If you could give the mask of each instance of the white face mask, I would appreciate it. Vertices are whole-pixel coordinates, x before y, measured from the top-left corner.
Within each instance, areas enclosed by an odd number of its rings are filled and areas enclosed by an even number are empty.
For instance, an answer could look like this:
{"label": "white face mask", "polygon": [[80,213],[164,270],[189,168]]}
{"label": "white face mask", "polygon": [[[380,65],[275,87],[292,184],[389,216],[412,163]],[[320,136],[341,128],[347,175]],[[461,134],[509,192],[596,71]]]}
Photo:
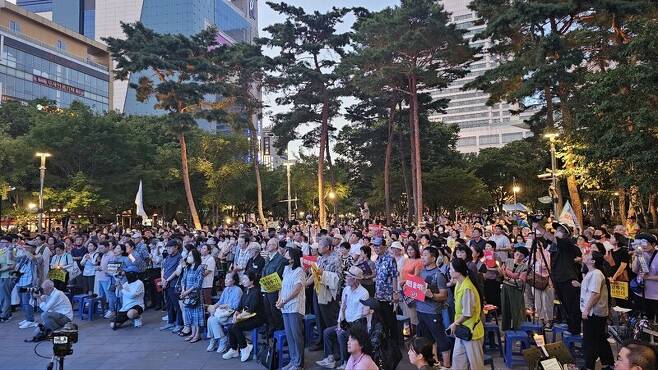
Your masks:
{"label": "white face mask", "polygon": [[563,238],[564,237],[564,233],[562,231],[558,231],[555,233],[555,237],[559,239]]}
{"label": "white face mask", "polygon": [[188,255],[186,259],[187,263],[192,264],[194,263],[194,259],[192,255]]}
{"label": "white face mask", "polygon": [[186,258],[188,254],[188,253],[187,249],[184,249],[181,254],[182,258]]}

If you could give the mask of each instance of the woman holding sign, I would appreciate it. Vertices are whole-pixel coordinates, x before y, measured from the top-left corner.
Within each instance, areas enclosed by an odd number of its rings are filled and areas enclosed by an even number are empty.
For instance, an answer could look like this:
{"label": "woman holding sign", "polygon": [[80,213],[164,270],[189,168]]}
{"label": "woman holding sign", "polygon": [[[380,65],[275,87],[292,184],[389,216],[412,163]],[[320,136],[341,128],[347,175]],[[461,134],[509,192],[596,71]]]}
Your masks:
{"label": "woman holding sign", "polygon": [[66,291],[69,278],[67,269],[71,267],[74,261],[70,253],[66,252],[65,244],[59,243],[55,245],[55,255],[51,259],[49,277],[54,282],[55,288],[61,291]]}

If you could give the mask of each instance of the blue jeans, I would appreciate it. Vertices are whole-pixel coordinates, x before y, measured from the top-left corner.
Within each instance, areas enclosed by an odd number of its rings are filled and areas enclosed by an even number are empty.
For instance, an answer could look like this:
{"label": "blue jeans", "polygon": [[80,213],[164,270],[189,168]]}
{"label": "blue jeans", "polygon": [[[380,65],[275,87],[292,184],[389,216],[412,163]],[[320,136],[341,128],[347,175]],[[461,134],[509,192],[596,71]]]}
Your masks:
{"label": "blue jeans", "polygon": [[[337,327],[335,325],[324,330],[323,334],[324,344],[324,353],[325,357],[332,355],[337,362],[342,364],[347,362],[348,358],[347,348],[348,332],[344,330],[337,332]],[[340,363],[339,361],[338,354],[340,355]],[[338,349],[338,352],[335,350]]]}
{"label": "blue jeans", "polygon": [[[32,294],[28,292],[19,293],[20,299],[21,310],[24,316],[24,319],[31,322],[34,322],[34,307],[30,303],[31,297],[32,299]],[[30,284],[25,286],[17,288],[19,289],[32,287],[32,285]]]}
{"label": "blue jeans", "polygon": [[2,278],[0,281],[0,318],[7,318],[11,314],[10,310],[11,306],[11,292],[13,288],[13,283],[11,278]]}
{"label": "blue jeans", "polygon": [[63,327],[67,323],[71,321],[68,317],[62,314],[55,312],[45,312],[41,314],[41,318],[44,326],[48,329],[52,331],[57,330]]}
{"label": "blue jeans", "polygon": [[113,280],[107,279],[109,280],[103,280],[99,281],[99,288],[101,297],[105,298],[108,305],[108,311],[114,312],[116,309],[116,295],[114,289],[110,289],[111,284]]}
{"label": "blue jeans", "polygon": [[290,363],[296,368],[303,368],[304,340],[303,328],[304,324],[302,315],[298,313],[282,313],[283,320],[290,356]]}
{"label": "blue jeans", "polygon": [[168,324],[175,324],[181,327],[184,325],[183,318],[183,314],[181,308],[179,304],[179,296],[176,292],[175,283],[172,281],[170,286],[169,284],[165,290],[167,311],[168,315]]}

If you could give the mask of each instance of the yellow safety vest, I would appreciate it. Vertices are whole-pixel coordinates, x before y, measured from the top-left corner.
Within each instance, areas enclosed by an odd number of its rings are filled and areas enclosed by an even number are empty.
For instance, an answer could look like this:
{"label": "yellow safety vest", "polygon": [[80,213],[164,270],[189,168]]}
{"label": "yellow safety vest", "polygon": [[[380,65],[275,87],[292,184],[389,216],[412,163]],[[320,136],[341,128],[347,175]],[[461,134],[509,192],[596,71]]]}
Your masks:
{"label": "yellow safety vest", "polygon": [[472,330],[472,340],[477,340],[484,337],[484,326],[480,319],[481,313],[480,297],[477,290],[469,278],[467,276],[464,281],[456,285],[455,292],[455,317],[462,316],[462,300],[464,293],[467,289],[471,291],[475,299],[473,303],[472,315],[462,324]]}

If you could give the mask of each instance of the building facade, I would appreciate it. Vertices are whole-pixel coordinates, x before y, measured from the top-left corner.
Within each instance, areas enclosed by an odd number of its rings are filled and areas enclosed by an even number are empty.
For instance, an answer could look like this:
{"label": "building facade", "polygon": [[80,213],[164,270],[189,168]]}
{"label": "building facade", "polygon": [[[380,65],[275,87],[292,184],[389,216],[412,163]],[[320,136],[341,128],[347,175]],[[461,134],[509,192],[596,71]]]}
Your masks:
{"label": "building facade", "polygon": [[74,101],[80,101],[98,112],[108,111],[112,109],[112,86],[110,57],[105,45],[90,39],[4,0],[0,0],[0,82],[2,86],[2,101],[12,100],[26,102],[40,98],[45,98],[55,101],[58,106],[67,107]]}
{"label": "building facade", "polygon": [[[74,31],[94,38],[99,41],[106,37],[122,38],[123,34],[120,22],[130,23],[141,21],[147,27],[161,33],[183,34],[189,36],[197,33],[214,24],[220,31],[220,37],[223,42],[251,42],[258,34],[258,17],[256,0],[81,0],[18,0],[18,4]],[[137,102],[136,91],[128,88],[129,81],[114,81],[113,106],[116,110],[130,114],[150,115],[163,113],[153,109],[155,101]],[[224,125],[200,121],[199,126],[207,130],[220,132],[226,129]],[[132,74],[129,82],[136,82],[143,74]]]}
{"label": "building facade", "polygon": [[[493,147],[500,147],[510,142],[532,136],[531,132],[523,127],[523,120],[528,118],[532,113],[523,113],[516,116],[510,112],[517,107],[501,101],[491,106],[486,105],[489,95],[481,91],[473,90],[463,91],[462,86],[498,65],[498,60],[496,56],[485,53],[481,55],[482,59],[474,63],[470,67],[471,72],[464,78],[456,80],[447,88],[430,92],[434,98],[449,98],[450,102],[445,114],[437,114],[430,116],[430,120],[450,124],[457,124],[460,129],[457,150],[464,153],[474,153],[484,148]],[[471,0],[441,0],[446,10],[452,14],[452,21],[457,27],[466,31],[464,37],[471,41],[475,34],[484,29],[485,25],[476,25],[477,15],[467,7]],[[471,42],[471,46],[488,48],[490,40],[478,40]]]}
{"label": "building facade", "polygon": [[286,160],[285,158],[277,153],[276,143],[278,138],[272,131],[271,128],[263,128],[260,143],[260,158],[259,160],[262,165],[266,166],[271,169],[277,168],[285,164]]}

